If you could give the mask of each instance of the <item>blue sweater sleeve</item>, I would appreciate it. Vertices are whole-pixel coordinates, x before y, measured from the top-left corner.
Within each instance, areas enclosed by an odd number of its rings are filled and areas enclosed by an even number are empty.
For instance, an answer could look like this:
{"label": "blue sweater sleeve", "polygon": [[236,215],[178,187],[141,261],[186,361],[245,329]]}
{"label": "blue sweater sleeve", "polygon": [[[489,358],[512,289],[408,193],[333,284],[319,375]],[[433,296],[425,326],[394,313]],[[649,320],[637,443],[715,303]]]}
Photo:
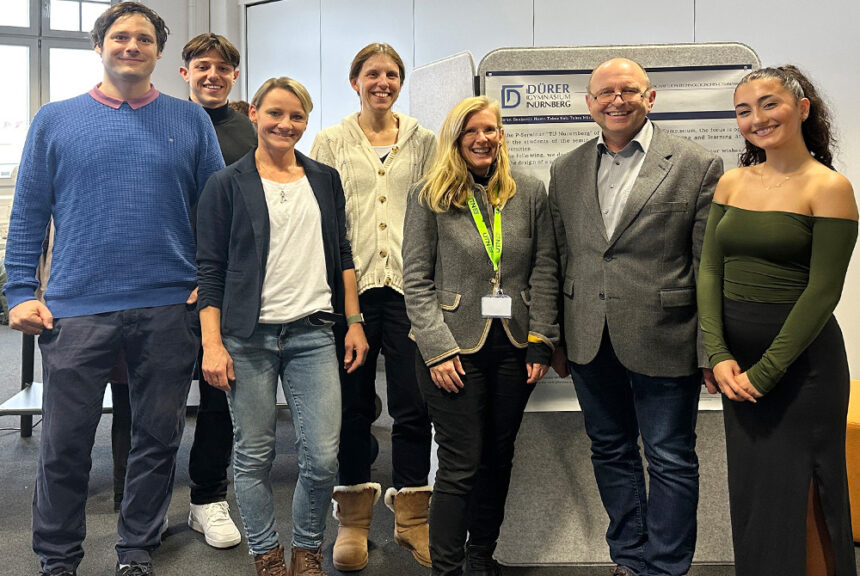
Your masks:
{"label": "blue sweater sleeve", "polygon": [[51,115],[44,107],[35,117],[28,132],[19,168],[7,242],[5,262],[7,281],[4,289],[10,309],[23,302],[35,299],[35,292],[39,285],[36,273],[48,224],[50,220],[53,197],[52,176],[54,169],[53,148],[51,144]]}

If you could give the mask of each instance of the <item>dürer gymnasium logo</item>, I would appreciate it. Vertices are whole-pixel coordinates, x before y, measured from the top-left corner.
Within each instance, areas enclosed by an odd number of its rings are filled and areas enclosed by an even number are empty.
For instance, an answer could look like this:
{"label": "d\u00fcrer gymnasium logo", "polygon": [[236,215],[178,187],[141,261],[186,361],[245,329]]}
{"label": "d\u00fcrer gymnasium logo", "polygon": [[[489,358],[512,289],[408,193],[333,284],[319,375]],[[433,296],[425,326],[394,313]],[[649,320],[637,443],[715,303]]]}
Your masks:
{"label": "d\u00fcrer gymnasium logo", "polygon": [[537,83],[529,84],[502,85],[500,101],[503,109],[518,108],[525,100],[525,109],[568,108],[572,106],[570,101],[571,97],[570,87],[569,83]]}

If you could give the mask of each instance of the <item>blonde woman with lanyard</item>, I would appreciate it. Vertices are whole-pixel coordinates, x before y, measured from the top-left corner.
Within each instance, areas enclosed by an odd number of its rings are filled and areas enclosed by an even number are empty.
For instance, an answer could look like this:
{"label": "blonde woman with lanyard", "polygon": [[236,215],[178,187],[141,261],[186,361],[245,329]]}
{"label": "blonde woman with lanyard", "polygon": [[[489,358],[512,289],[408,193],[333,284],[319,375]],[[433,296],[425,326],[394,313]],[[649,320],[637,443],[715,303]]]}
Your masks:
{"label": "blonde woman with lanyard", "polygon": [[388,410],[393,420],[391,436],[392,484],[384,498],[395,515],[395,541],[411,552],[418,563],[429,566],[427,515],[431,489],[428,484],[431,442],[430,421],[415,378],[415,347],[408,337],[410,328],[403,297],[401,249],[407,190],[419,180],[431,162],[435,148],[435,136],[413,118],[393,111],[405,74],[404,62],[389,44],[372,43],[358,52],[350,67],[349,82],[360,98],[361,110],[344,118],[342,122],[317,134],[310,156],[337,169],[343,180],[346,203],[347,232],[353,251],[362,316],[351,320],[363,322],[370,349],[366,365],[351,374],[342,373],[343,420],[339,454],[339,484],[333,492],[334,513],[340,524],[333,554],[333,565],[340,571],[360,570],[368,564],[367,536],[375,503],[381,493],[381,485],[371,481],[371,423],[375,420],[376,366],[380,351],[385,359]]}
{"label": "blonde woman with lanyard", "polygon": [[439,464],[430,511],[430,547],[433,575],[457,575],[463,572],[464,547],[467,543],[467,570],[470,575],[496,575],[500,568],[492,557],[503,518],[512,465],[515,440],[533,385],[545,375],[559,333],[556,311],[557,259],[544,184],[532,177],[511,173],[498,104],[481,96],[457,103],[442,125],[436,158],[424,181],[411,190],[404,229],[404,290],[412,331],[423,361],[418,360],[418,380],[434,425]]}

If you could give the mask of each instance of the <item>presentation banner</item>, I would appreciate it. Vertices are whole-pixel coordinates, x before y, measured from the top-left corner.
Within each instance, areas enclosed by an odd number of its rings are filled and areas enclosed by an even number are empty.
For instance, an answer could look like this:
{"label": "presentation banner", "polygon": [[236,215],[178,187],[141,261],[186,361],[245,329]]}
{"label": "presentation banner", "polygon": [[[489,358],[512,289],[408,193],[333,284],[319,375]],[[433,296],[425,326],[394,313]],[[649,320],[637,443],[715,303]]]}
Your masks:
{"label": "presentation banner", "polygon": [[[590,70],[560,70],[486,71],[485,76],[485,94],[500,102],[507,143],[513,166],[548,183],[550,164],[556,157],[599,135],[599,128],[591,118],[586,103],[587,83],[591,74]],[[739,80],[753,69],[751,65],[711,65],[697,66],[646,68],[657,95],[649,118],[667,132],[686,137],[721,156],[727,169],[737,165],[738,154],[743,148],[743,139],[738,132],[733,107],[733,91]]]}

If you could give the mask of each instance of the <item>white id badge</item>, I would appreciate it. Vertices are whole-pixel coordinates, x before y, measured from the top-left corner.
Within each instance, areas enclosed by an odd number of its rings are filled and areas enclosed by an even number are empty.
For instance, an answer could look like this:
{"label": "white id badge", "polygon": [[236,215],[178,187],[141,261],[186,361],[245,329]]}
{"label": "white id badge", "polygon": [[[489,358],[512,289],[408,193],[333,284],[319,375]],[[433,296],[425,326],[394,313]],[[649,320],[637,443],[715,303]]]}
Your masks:
{"label": "white id badge", "polygon": [[483,318],[511,318],[512,314],[512,301],[511,297],[505,294],[498,294],[496,295],[490,295],[482,297],[481,304],[481,310]]}

